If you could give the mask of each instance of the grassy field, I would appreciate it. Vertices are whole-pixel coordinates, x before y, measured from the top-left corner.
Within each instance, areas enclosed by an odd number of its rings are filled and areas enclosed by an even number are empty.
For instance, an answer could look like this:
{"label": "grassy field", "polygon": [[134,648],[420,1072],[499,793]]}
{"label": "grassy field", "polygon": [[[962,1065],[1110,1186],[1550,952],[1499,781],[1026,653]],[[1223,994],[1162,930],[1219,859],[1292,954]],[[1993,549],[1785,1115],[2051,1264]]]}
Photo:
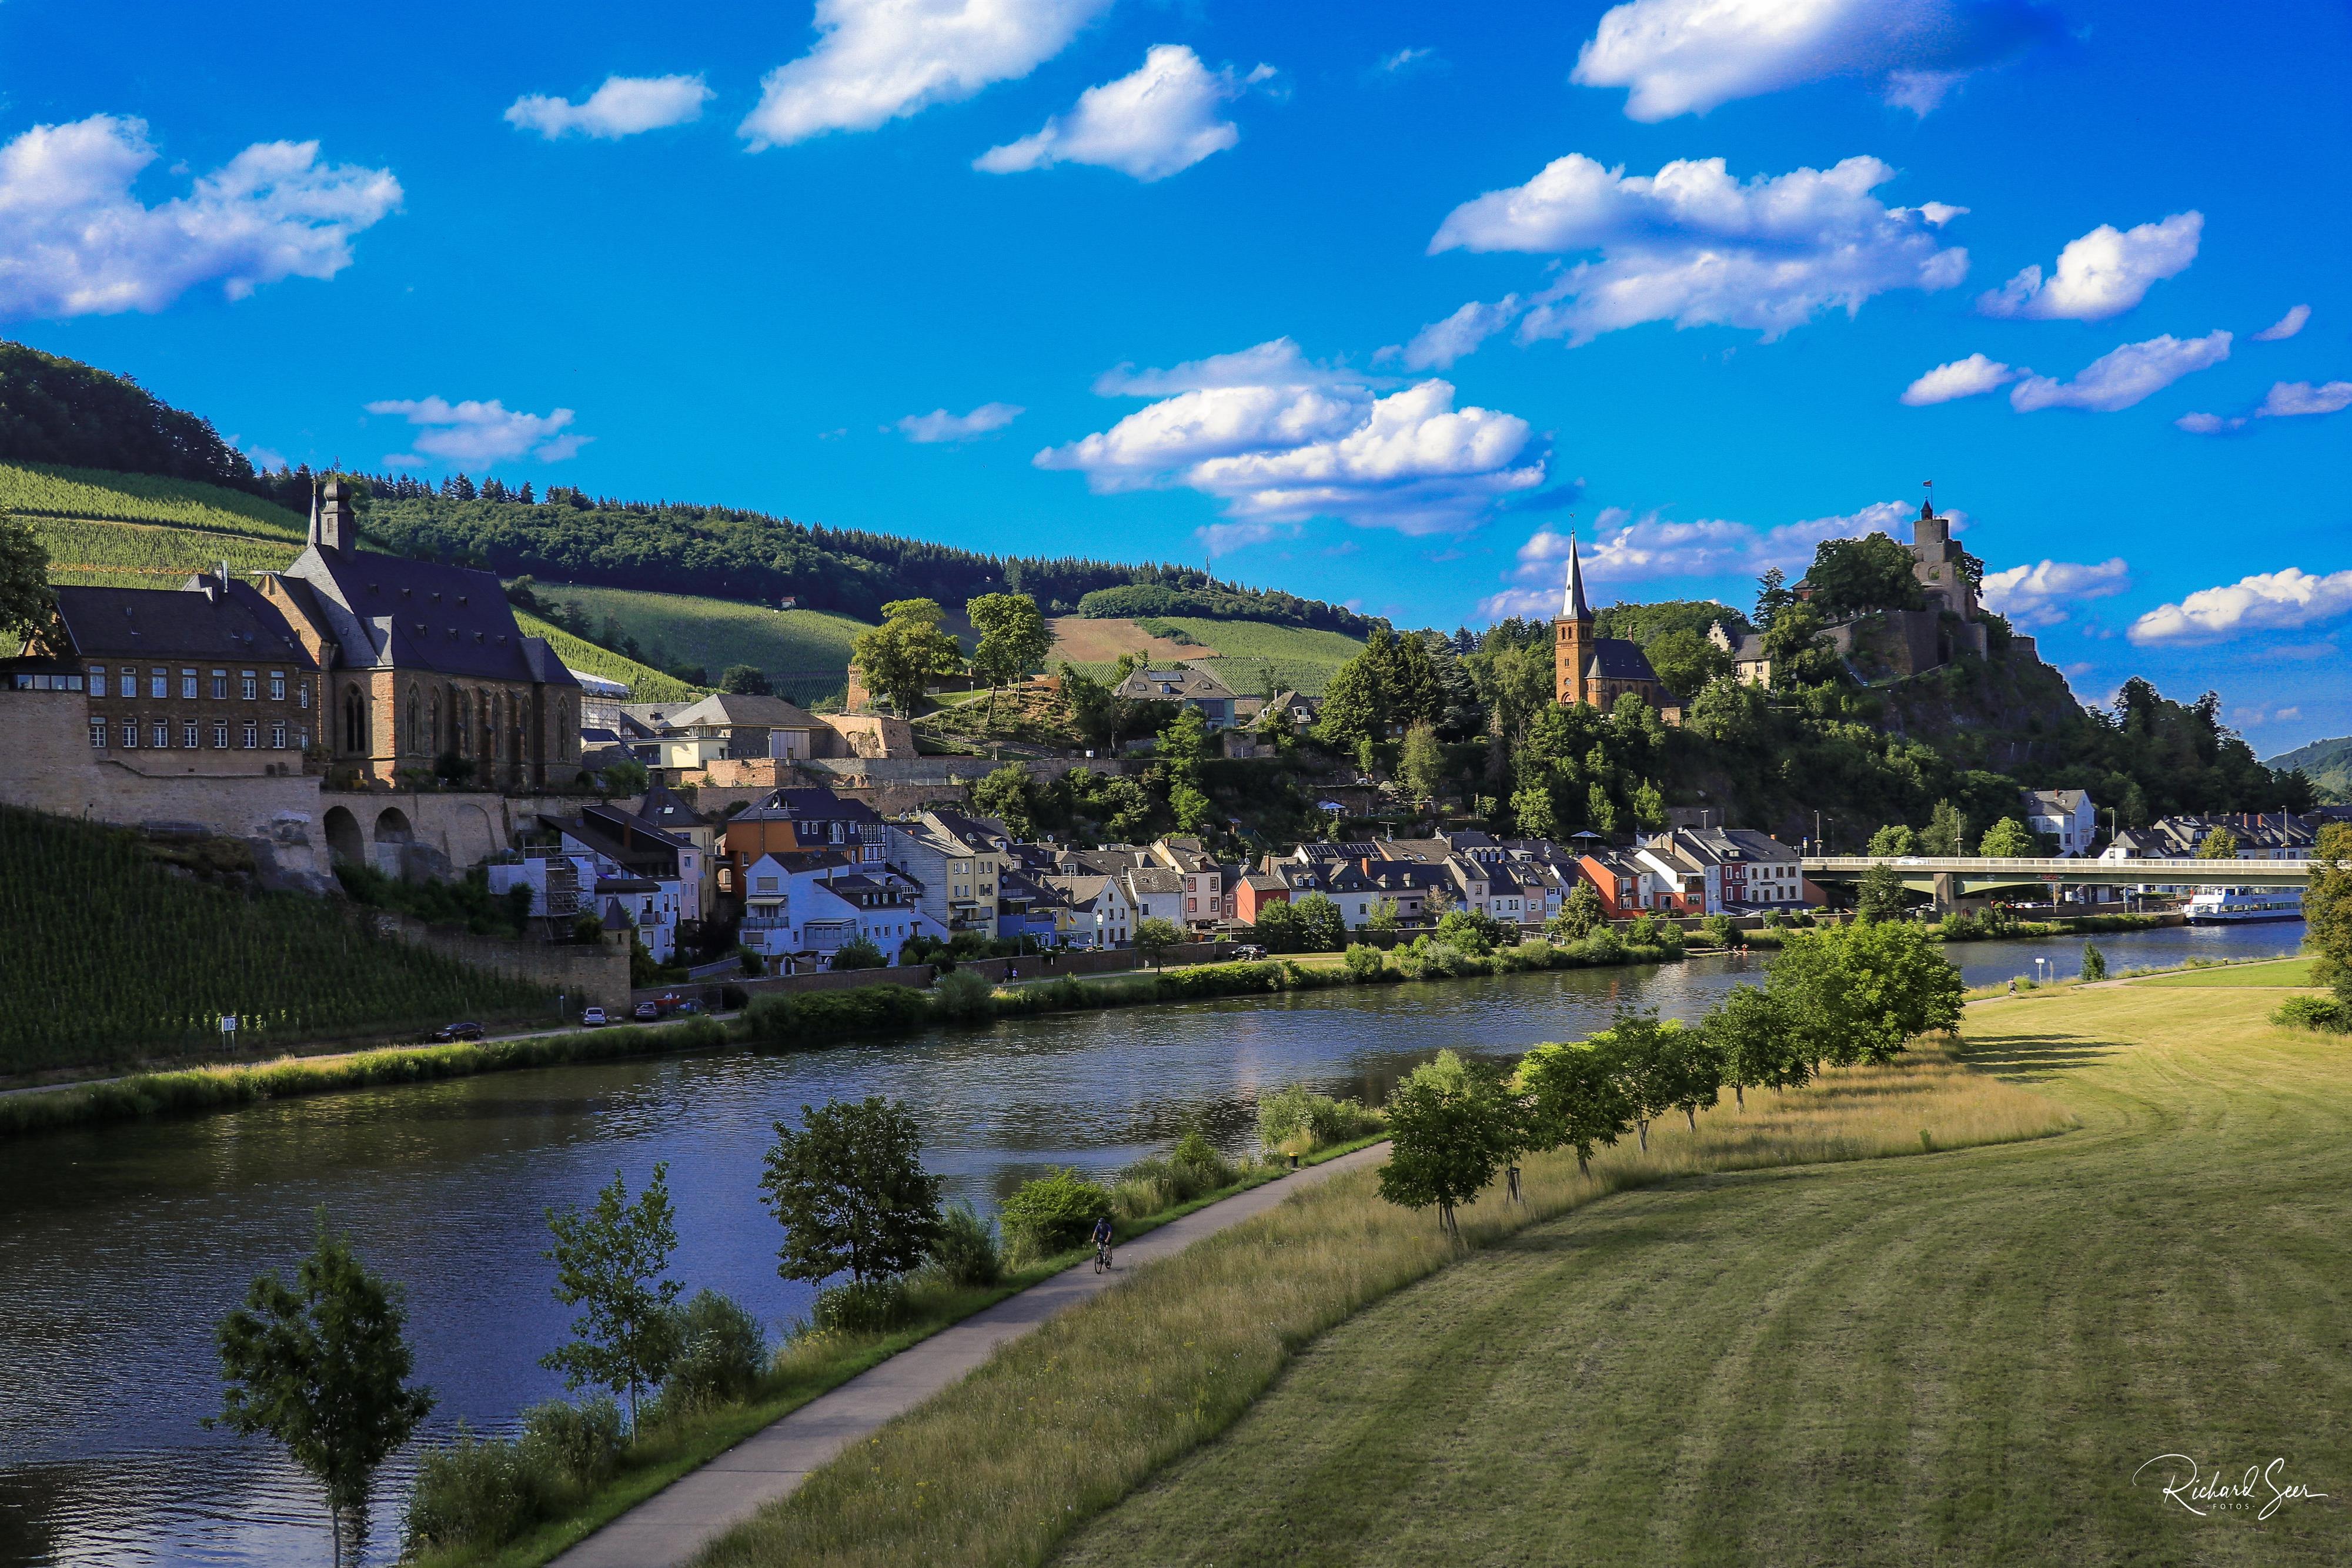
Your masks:
{"label": "grassy field", "polygon": [[2219,966],[2150,977],[2134,982],[2138,985],[2199,988],[2294,988],[2313,986],[2313,958],[2300,957],[2263,963]]}
{"label": "grassy field", "polygon": [[[1275,689],[1293,689],[1319,696],[1334,670],[1362,649],[1362,642],[1333,632],[1259,622],[1189,617],[1156,617],[1139,621],[1071,618],[1054,621],[1057,640],[1052,658],[1066,660],[1097,677],[1107,674],[1120,653],[1134,650],[1171,663],[1180,661],[1207,669],[1241,695],[1270,695]],[[1180,632],[1189,643],[1170,636]]]}
{"label": "grassy field", "polygon": [[[2352,1445],[2340,1418],[2352,1389],[2342,1326],[2352,1272],[2339,1240],[2352,1216],[2352,1060],[2338,1043],[2269,1028],[2265,996],[2215,988],[2189,997],[2137,987],[2031,995],[1971,1009],[1967,1061],[2052,1094],[2082,1120],[2065,1138],[1962,1153],[1684,1181],[1629,1193],[1513,1237],[1356,1316],[1317,1342],[1244,1419],[1081,1531],[1055,1560],[1065,1564],[1518,1563],[2339,1563],[2352,1550]],[[2189,1513],[2140,1467],[2168,1453],[2231,1477],[2283,1458],[2280,1479],[2336,1494],[2330,1500]]]}
{"label": "grassy field", "polygon": [[608,617],[648,652],[660,649],[671,665],[701,664],[714,681],[728,666],[748,663],[767,671],[784,695],[806,702],[843,689],[853,639],[869,627],[849,617],[810,610],[782,611],[746,602],[562,583],[541,583],[539,591],[547,600],[578,604],[599,628]]}
{"label": "grassy field", "polygon": [[1097,675],[1108,671],[1123,653],[1135,651],[1157,661],[1174,662],[1203,654],[1205,650],[1148,632],[1131,620],[1070,616],[1053,618],[1047,622],[1055,640],[1048,657],[1049,664],[1066,661]]}
{"label": "grassy field", "polygon": [[[1456,1256],[1430,1217],[1385,1205],[1368,1173],[1341,1177],[1137,1274],[1125,1287],[1057,1319],[992,1359],[964,1382],[812,1477],[803,1488],[704,1553],[704,1564],[1021,1564],[1041,1561],[1074,1527],[1239,1416],[1305,1345],[1395,1290],[1444,1270]],[[1932,1049],[1897,1068],[1833,1072],[1821,1086],[1788,1095],[1760,1093],[1702,1115],[1695,1134],[1675,1124],[1654,1128],[1647,1156],[1627,1145],[1597,1159],[1588,1179],[1569,1156],[1529,1161],[1524,1207],[1507,1208],[1494,1192],[1461,1215],[1472,1248],[1503,1248],[1516,1233],[1624,1189],[1705,1172],[1831,1160],[1929,1167],[1943,1162],[1877,1158],[1976,1141],[2039,1138],[2068,1124],[2067,1113],[2042,1096],[1970,1071]],[[1280,1535],[1196,1552],[1197,1543],[1255,1508],[1286,1473],[1264,1460],[1257,1477],[1184,1493],[1213,1517],[1192,1542],[1160,1533],[1153,1518],[1122,1512],[1081,1545],[1106,1541],[1134,1563],[1348,1561],[1378,1534],[1348,1530],[1349,1517],[1371,1511],[1350,1498],[1285,1495],[1285,1507],[1329,1522],[1334,1547],[1302,1557]],[[1556,1550],[1514,1558],[1479,1551],[1475,1531],[1401,1560],[1563,1561]],[[1514,1327],[1489,1322],[1475,1363],[1483,1372],[1507,1371],[1520,1356]],[[1682,1286],[1645,1273],[1637,1287],[1666,1312]],[[1475,1260],[1439,1275],[1439,1282],[1484,1265]],[[1670,1375],[1659,1382],[1660,1400],[1676,1398]],[[1720,1177],[1674,1186],[1714,1191]]]}

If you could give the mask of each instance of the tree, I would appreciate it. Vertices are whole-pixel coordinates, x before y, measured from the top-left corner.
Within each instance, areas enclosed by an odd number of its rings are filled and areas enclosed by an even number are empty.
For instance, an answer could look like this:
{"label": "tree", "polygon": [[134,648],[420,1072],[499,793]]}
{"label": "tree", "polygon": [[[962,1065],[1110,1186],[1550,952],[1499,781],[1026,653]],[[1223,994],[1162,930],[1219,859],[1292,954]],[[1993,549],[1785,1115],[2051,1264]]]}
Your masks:
{"label": "tree", "polygon": [[1008,832],[1016,840],[1027,840],[1034,831],[1038,802],[1035,783],[1027,768],[1017,762],[1008,762],[982,778],[972,788],[971,804],[979,813],[1003,821]]}
{"label": "tree", "polygon": [[1883,862],[1872,863],[1859,884],[1856,909],[1858,918],[1866,923],[1899,918],[1907,905],[1908,893],[1901,874],[1895,867]]}
{"label": "tree", "polygon": [[1990,858],[2031,858],[2038,853],[2040,845],[2032,833],[2015,818],[2003,817],[1987,829],[1979,845],[1979,855]]}
{"label": "tree", "polygon": [[1166,952],[1184,941],[1184,932],[1174,923],[1161,916],[1148,916],[1139,922],[1133,932],[1133,944],[1158,969]]}
{"label": "tree", "polygon": [[2228,827],[2217,826],[2209,831],[2200,841],[2196,852],[2197,858],[2226,860],[2238,858],[2241,844],[2236,835]]}
{"label": "tree", "polygon": [[1518,1118],[1503,1087],[1501,1071],[1492,1063],[1467,1061],[1448,1049],[1413,1071],[1390,1095],[1386,1108],[1391,1145],[1390,1156],[1380,1171],[1379,1185],[1382,1198],[1402,1207],[1437,1207],[1442,1231],[1458,1239],[1457,1207],[1471,1204],[1522,1145]]}
{"label": "tree", "polygon": [[1364,928],[1369,931],[1392,934],[1398,931],[1401,924],[1397,901],[1393,897],[1382,896],[1375,901],[1367,912]]}
{"label": "tree", "polygon": [[1417,800],[1433,801],[1444,779],[1444,757],[1433,726],[1425,721],[1414,723],[1405,735],[1397,774]]}
{"label": "tree", "polygon": [[1674,1108],[1684,1110],[1690,1131],[1696,1132],[1696,1110],[1716,1106],[1723,1080],[1724,1061],[1715,1042],[1703,1030],[1681,1027],[1676,1019],[1661,1029],[1661,1052],[1670,1081]]}
{"label": "tree", "polygon": [[1558,834],[1558,821],[1549,788],[1538,780],[1530,780],[1515,790],[1510,800],[1511,814],[1521,836],[1535,839],[1550,839]]}
{"label": "tree", "polygon": [[1253,931],[1257,942],[1270,954],[1301,951],[1302,934],[1298,913],[1288,901],[1276,900],[1259,904],[1255,915]]}
{"label": "tree", "polygon": [[1549,933],[1555,939],[1569,942],[1582,940],[1608,919],[1605,904],[1592,883],[1580,879],[1551,922]]}
{"label": "tree", "polygon": [[1707,1016],[1702,1027],[1715,1047],[1721,1065],[1721,1080],[1734,1087],[1737,1103],[1743,1109],[1745,1087],[1788,1087],[1804,1082],[1809,1067],[1794,1049],[1789,1022],[1778,999],[1763,988],[1743,984],[1733,988]]}
{"label": "tree", "polygon": [[1904,857],[1917,853],[1916,835],[1911,828],[1903,824],[1891,824],[1880,828],[1872,836],[1865,852],[1874,857]]}
{"label": "tree", "polygon": [[989,724],[992,727],[996,694],[1001,685],[1018,681],[1032,666],[1043,663],[1054,639],[1034,599],[1023,594],[1000,592],[981,595],[967,601],[965,614],[980,635],[972,658],[973,672],[990,684]]}
{"label": "tree", "polygon": [[1769,629],[1780,612],[1796,601],[1793,591],[1787,587],[1784,572],[1778,567],[1767,569],[1759,580],[1753,621],[1760,629]]}
{"label": "tree", "polygon": [[877,943],[866,936],[860,936],[837,946],[834,951],[829,966],[835,971],[870,970],[887,967],[888,960]]}
{"label": "tree", "polygon": [[1771,666],[1773,685],[1784,688],[1813,685],[1833,678],[1838,666],[1838,657],[1824,634],[1826,623],[1820,610],[1806,601],[1791,601],[1774,615],[1763,635],[1764,650]]}
{"label": "tree", "polygon": [[2313,974],[2315,983],[2332,988],[2340,1002],[2352,1007],[2352,824],[2329,823],[2319,830],[2304,902],[2306,928],[2305,943],[2315,954]]}
{"label": "tree", "polygon": [[1790,1035],[1811,1065],[1889,1062],[1915,1035],[1958,1026],[1964,991],[1958,971],[1937,953],[1927,936],[1910,923],[1891,922],[1796,933],[1789,938],[1769,972],[1768,989],[1790,1025]]}
{"label": "tree", "polygon": [[1613,1145],[1631,1123],[1632,1112],[1622,1086],[1601,1049],[1592,1042],[1537,1045],[1523,1057],[1515,1082],[1529,1100],[1529,1143],[1538,1148],[1570,1148],[1576,1154],[1580,1175],[1589,1175],[1589,1163],[1598,1147]]}
{"label": "tree", "polygon": [[1637,1011],[1622,1005],[1611,1027],[1591,1040],[1619,1083],[1642,1150],[1645,1153],[1647,1125],[1676,1103],[1681,1089],[1678,1061],[1664,1040],[1669,1028],[1679,1029],[1679,1024],[1662,1024],[1654,1009]]}
{"label": "tree", "polygon": [[324,1207],[319,1209],[313,1250],[299,1265],[292,1289],[274,1271],[255,1278],[243,1307],[227,1312],[215,1330],[225,1386],[223,1413],[215,1420],[244,1435],[268,1435],[325,1489],[336,1563],[342,1562],[345,1515],[362,1510],[373,1469],[407,1440],[436,1404],[431,1390],[408,1385],[414,1358],[404,1338],[404,1311],[400,1289],[371,1274],[352,1253],[347,1237],[329,1235]]}
{"label": "tree", "polygon": [[27,523],[12,517],[0,517],[0,632],[31,633],[45,629],[53,612],[54,598],[47,579],[48,554]]}
{"label": "tree", "polygon": [[781,1277],[815,1283],[845,1272],[859,1285],[897,1276],[920,1265],[942,1235],[941,1178],[923,1171],[919,1127],[909,1107],[877,1094],[856,1103],[834,1101],[818,1109],[804,1105],[800,1131],[776,1122],[776,1142],[767,1155],[760,1188],[787,1236],[779,1255]]}
{"label": "tree", "polygon": [[667,1192],[667,1162],[658,1162],[636,1204],[628,1204],[623,1174],[599,1191],[593,1207],[560,1213],[551,1207],[544,1212],[554,1244],[541,1255],[556,1264],[555,1300],[583,1310],[572,1324],[573,1341],[541,1357],[541,1366],[563,1373],[569,1389],[593,1384],[627,1396],[632,1430],[635,1428],[640,1390],[658,1384],[678,1349],[677,1321],[672,1308],[682,1286],[666,1276],[669,1259],[677,1245],[675,1213]]}
{"label": "tree", "polygon": [[2082,956],[2081,978],[2086,982],[2103,981],[2106,976],[2106,965],[2104,955],[2095,944],[2086,942]]}
{"label": "tree", "polygon": [[1833,538],[1821,541],[1805,581],[1811,591],[1811,602],[1830,616],[1879,610],[1915,610],[1926,607],[1924,591],[1915,574],[1916,560],[1911,550],[1883,532],[1874,532],[1861,538]]}
{"label": "tree", "polygon": [[1933,810],[1929,826],[1920,837],[1918,853],[1934,856],[1957,856],[1964,853],[1967,835],[1967,822],[1958,807],[1950,800],[1938,801]]}
{"label": "tree", "polygon": [[1349,946],[1343,913],[1336,902],[1322,893],[1311,892],[1295,900],[1291,906],[1297,917],[1299,950],[1308,952],[1338,952]]}
{"label": "tree", "polygon": [[739,664],[728,667],[721,675],[719,688],[720,692],[736,695],[772,695],[772,687],[765,672],[757,666],[746,664]]}
{"label": "tree", "polygon": [[940,627],[945,614],[935,601],[928,599],[893,601],[883,605],[884,623],[860,634],[853,643],[852,654],[868,688],[884,695],[903,716],[911,717],[932,681],[959,672],[963,663],[959,644]]}

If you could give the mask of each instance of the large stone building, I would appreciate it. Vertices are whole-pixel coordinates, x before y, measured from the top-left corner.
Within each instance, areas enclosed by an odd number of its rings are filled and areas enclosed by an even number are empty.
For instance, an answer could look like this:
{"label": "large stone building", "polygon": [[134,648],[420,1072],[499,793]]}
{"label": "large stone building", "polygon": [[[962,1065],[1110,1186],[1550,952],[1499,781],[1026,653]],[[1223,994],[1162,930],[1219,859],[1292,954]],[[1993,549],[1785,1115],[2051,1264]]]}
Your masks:
{"label": "large stone building", "polygon": [[356,517],[341,482],[330,480],[314,509],[308,547],[286,570],[259,574],[257,586],[323,673],[319,736],[335,767],[368,782],[393,783],[404,770],[430,770],[450,758],[476,783],[506,790],[569,784],[577,778],[581,758],[582,688],[543,639],[522,634],[495,574],[359,549]]}
{"label": "large stone building", "polygon": [[1561,612],[1555,622],[1556,700],[1563,706],[1589,706],[1607,710],[1622,695],[1636,695],[1669,722],[1680,722],[1679,699],[1661,682],[1638,643],[1594,635],[1595,616],[1587,601],[1577,547],[1572,537]]}

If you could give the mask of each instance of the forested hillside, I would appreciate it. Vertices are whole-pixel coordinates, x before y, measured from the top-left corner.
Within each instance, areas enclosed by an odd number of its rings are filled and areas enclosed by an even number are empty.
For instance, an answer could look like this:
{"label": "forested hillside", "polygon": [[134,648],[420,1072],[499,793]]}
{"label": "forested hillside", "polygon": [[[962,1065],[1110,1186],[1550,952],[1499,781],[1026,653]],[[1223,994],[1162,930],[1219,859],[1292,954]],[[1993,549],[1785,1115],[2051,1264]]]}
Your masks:
{"label": "forested hillside", "polygon": [[2352,737],[2321,739],[2269,760],[2269,767],[2281,771],[2301,769],[2326,800],[2341,802],[2352,801]]}

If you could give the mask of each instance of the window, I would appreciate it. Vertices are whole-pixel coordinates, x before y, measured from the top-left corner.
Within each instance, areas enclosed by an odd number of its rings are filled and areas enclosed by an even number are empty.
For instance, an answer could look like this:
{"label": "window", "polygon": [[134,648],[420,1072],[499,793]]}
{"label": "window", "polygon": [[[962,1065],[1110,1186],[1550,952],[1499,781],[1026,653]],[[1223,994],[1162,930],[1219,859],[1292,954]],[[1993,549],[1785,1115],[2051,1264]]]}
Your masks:
{"label": "window", "polygon": [[211,671],[211,683],[210,695],[214,700],[226,700],[227,696],[227,672],[224,669],[215,668]]}
{"label": "window", "polygon": [[272,749],[285,749],[287,745],[287,727],[284,721],[278,720],[272,723],[270,734],[270,745]]}
{"label": "window", "polygon": [[168,671],[162,667],[151,667],[148,694],[153,698],[161,699],[168,696]]}
{"label": "window", "polygon": [[107,695],[107,672],[104,666],[90,666],[89,670],[89,690],[92,696],[102,697]]}
{"label": "window", "polygon": [[286,693],[286,677],[284,672],[274,670],[268,673],[269,690],[270,701],[284,701]]}
{"label": "window", "polygon": [[215,748],[227,748],[229,742],[229,734],[227,722],[215,720],[212,727],[212,744]]}
{"label": "window", "polygon": [[256,672],[249,670],[241,671],[241,695],[244,700],[250,701],[257,700],[258,689]]}
{"label": "window", "polygon": [[195,721],[191,720],[183,722],[182,730],[182,748],[196,748],[199,745],[199,726]]}
{"label": "window", "polygon": [[246,749],[257,748],[257,725],[256,721],[248,720],[242,725],[242,747]]}
{"label": "window", "polygon": [[89,721],[89,743],[94,748],[106,748],[108,737],[108,723],[103,717],[94,717]]}
{"label": "window", "polygon": [[297,749],[307,749],[310,744],[310,732],[306,726],[296,729],[294,745]]}
{"label": "window", "polygon": [[197,672],[192,668],[183,668],[180,672],[180,695],[183,700],[194,700],[197,695]]}
{"label": "window", "polygon": [[299,707],[306,709],[310,706],[310,689],[307,682],[299,682],[297,687],[297,699]]}
{"label": "window", "polygon": [[151,726],[151,746],[157,748],[167,748],[170,744],[169,727],[166,722],[157,721]]}
{"label": "window", "polygon": [[125,718],[121,724],[121,745],[126,748],[135,748],[138,745],[139,730],[137,721],[131,718]]}

